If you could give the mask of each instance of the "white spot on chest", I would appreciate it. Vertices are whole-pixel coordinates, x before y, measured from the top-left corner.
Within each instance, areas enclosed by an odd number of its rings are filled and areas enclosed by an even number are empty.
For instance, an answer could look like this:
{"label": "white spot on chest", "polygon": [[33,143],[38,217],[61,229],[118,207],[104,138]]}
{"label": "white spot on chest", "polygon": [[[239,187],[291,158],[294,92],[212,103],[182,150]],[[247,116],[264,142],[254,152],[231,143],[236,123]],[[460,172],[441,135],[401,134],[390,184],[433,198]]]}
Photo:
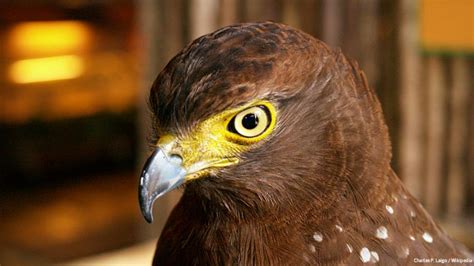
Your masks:
{"label": "white spot on chest", "polygon": [[388,232],[386,227],[384,226],[379,226],[381,227],[377,228],[376,233],[376,237],[380,239],[387,239],[388,237]]}
{"label": "white spot on chest", "polygon": [[323,236],[318,232],[315,232],[313,235],[313,239],[318,242],[321,242],[323,240]]}
{"label": "white spot on chest", "polygon": [[370,262],[375,263],[379,261],[379,256],[377,252],[375,251],[370,251],[367,247],[363,247],[360,251],[360,257],[361,261],[365,263]]}
{"label": "white spot on chest", "polygon": [[374,263],[379,261],[379,257],[377,252],[373,251],[369,252],[371,253],[371,262],[375,262]]}
{"label": "white spot on chest", "polygon": [[407,258],[410,252],[408,247],[403,247],[402,250],[402,256],[403,258]]}
{"label": "white spot on chest", "polygon": [[350,244],[346,244],[347,250],[350,252],[348,253],[352,253],[353,249],[351,245]]}
{"label": "white spot on chest", "polygon": [[409,235],[409,238],[413,241],[415,241],[415,237],[411,235]]}
{"label": "white spot on chest", "polygon": [[365,263],[370,261],[371,255],[371,254],[368,248],[365,247],[360,250],[360,257],[361,261]]}
{"label": "white spot on chest", "polygon": [[424,232],[423,236],[422,236],[425,241],[429,243],[432,243],[433,242],[433,238],[432,237],[429,233],[425,232]]}
{"label": "white spot on chest", "polygon": [[337,225],[335,225],[336,229],[340,232],[344,231],[343,230],[343,228],[341,226]]}
{"label": "white spot on chest", "polygon": [[389,205],[385,205],[385,207],[388,213],[389,212],[391,214],[395,213],[394,212],[393,208]]}

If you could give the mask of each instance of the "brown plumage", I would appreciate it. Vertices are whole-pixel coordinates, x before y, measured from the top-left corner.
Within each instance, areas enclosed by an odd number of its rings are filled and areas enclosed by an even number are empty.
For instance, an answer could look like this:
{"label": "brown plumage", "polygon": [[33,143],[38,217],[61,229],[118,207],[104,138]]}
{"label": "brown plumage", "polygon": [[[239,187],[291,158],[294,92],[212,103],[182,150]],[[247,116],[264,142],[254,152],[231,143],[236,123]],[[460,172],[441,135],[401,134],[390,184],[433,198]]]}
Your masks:
{"label": "brown plumage", "polygon": [[329,265],[375,263],[389,265],[413,263],[414,258],[467,258],[468,254],[465,248],[453,241],[433,220],[416,199],[411,196],[391,168],[391,147],[381,108],[376,96],[358,66],[343,55],[303,32],[281,24],[266,22],[229,26],[197,39],[174,58],[157,77],[150,94],[150,102],[157,135],[168,133],[181,135],[191,131],[201,121],[212,115],[256,99],[265,99],[275,104],[278,110],[278,120],[274,131],[264,142],[255,144],[243,154],[238,164],[222,168],[198,179],[185,184],[183,197],[173,211],[160,237],[154,260],[156,265]]}

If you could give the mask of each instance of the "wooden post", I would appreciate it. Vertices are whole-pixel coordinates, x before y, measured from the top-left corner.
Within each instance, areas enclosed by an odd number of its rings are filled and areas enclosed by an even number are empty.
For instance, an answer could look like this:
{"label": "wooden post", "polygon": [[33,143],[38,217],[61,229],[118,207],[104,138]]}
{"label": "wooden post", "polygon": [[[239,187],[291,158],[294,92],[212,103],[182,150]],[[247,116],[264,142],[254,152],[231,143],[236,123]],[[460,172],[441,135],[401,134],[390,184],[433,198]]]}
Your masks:
{"label": "wooden post", "polygon": [[362,53],[361,52],[361,41],[362,39],[360,35],[362,26],[359,19],[366,10],[362,9],[361,8],[362,1],[354,0],[347,0],[343,2],[343,7],[341,11],[341,15],[339,19],[341,24],[341,31],[340,35],[342,50],[345,55],[353,59],[357,60],[358,63],[361,64]]}
{"label": "wooden post", "polygon": [[190,8],[190,29],[191,39],[194,39],[200,36],[211,32],[217,29],[218,22],[218,18],[219,4],[218,0],[192,0]]}
{"label": "wooden post", "polygon": [[472,69],[474,69],[474,60],[470,59],[467,64],[470,71],[469,77],[470,75],[469,85],[470,89],[468,99],[469,97],[468,124],[468,137],[466,143],[468,147],[467,164],[467,193],[466,197],[467,203],[466,210],[470,210],[470,214],[472,214],[472,210],[474,210],[474,148],[474,89],[474,78],[472,73]]}
{"label": "wooden post", "polygon": [[451,62],[452,70],[452,85],[450,101],[451,113],[450,111],[449,137],[448,154],[449,156],[447,196],[447,209],[448,217],[459,218],[462,214],[463,206],[466,194],[466,167],[464,159],[466,158],[467,127],[469,123],[467,112],[468,111],[469,89],[469,65],[466,58],[458,56],[453,58]]}
{"label": "wooden post", "polygon": [[322,0],[311,0],[307,1],[298,1],[300,9],[299,14],[301,22],[301,29],[319,39],[322,39]]}
{"label": "wooden post", "polygon": [[433,214],[440,214],[442,194],[443,171],[445,165],[446,153],[444,143],[446,135],[445,132],[445,115],[447,110],[446,105],[446,79],[441,58],[437,56],[431,56],[427,58],[427,82],[426,86],[428,90],[427,95],[428,104],[427,107],[427,132],[426,155],[426,180],[425,184],[426,192],[426,208]]}
{"label": "wooden post", "polygon": [[325,0],[323,4],[323,40],[328,44],[334,48],[341,46],[341,42],[342,22],[343,20],[342,13],[343,15],[342,8],[344,2],[341,0]]}
{"label": "wooden post", "polygon": [[243,6],[243,10],[242,18],[243,22],[248,22],[265,21],[269,20],[278,21],[280,16],[280,12],[279,8],[280,4],[280,1],[268,0],[244,0],[240,2],[242,2]]}
{"label": "wooden post", "polygon": [[400,159],[399,157],[401,177],[409,190],[416,198],[421,199],[422,193],[421,186],[422,180],[422,160],[423,156],[422,149],[422,108],[420,75],[422,70],[418,48],[418,27],[416,10],[417,12],[418,1],[408,0],[402,0],[400,3],[400,29],[399,33],[400,61],[400,109],[401,115],[400,120]]}
{"label": "wooden post", "polygon": [[238,4],[237,0],[220,0],[219,7],[219,16],[218,21],[219,27],[227,26],[238,22]]}
{"label": "wooden post", "polygon": [[364,0],[359,3],[359,9],[360,14],[358,18],[359,20],[359,35],[357,39],[359,50],[359,56],[360,64],[366,75],[371,86],[374,87],[378,80],[379,76],[377,54],[378,54],[377,33],[378,26],[377,13],[377,0]]}
{"label": "wooden post", "polygon": [[282,17],[283,23],[284,23],[296,28],[301,28],[301,22],[300,13],[298,8],[300,7],[300,3],[295,0],[284,0],[283,2],[282,13]]}

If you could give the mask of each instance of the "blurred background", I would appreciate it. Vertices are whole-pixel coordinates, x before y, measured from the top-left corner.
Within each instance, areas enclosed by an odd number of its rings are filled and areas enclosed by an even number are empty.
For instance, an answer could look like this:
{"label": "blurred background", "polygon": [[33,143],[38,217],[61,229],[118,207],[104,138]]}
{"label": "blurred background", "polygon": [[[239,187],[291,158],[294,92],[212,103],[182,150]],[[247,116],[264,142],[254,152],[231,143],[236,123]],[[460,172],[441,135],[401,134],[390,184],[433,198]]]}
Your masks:
{"label": "blurred background", "polygon": [[149,226],[139,214],[137,195],[138,174],[148,150],[149,114],[146,103],[149,88],[157,74],[172,57],[194,38],[223,26],[238,22],[273,20],[295,26],[341,50],[358,61],[381,100],[393,145],[393,166],[413,194],[439,219],[450,234],[474,250],[474,1],[470,0],[201,0],[110,0],[36,0],[0,1],[0,264],[9,265],[39,263],[103,263],[119,257],[118,262],[150,262],[154,244],[170,210],[179,197],[179,191],[170,194],[155,203],[155,222]]}

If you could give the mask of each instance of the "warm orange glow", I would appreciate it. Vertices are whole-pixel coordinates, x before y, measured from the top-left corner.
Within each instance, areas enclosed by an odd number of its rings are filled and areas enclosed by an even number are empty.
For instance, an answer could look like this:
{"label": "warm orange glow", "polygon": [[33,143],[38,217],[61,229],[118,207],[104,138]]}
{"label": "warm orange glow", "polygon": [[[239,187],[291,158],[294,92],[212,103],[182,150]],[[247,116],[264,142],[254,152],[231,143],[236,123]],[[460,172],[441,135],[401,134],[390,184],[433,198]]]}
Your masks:
{"label": "warm orange glow", "polygon": [[474,51],[474,1],[470,0],[423,0],[421,3],[421,40],[424,48],[430,50],[439,50],[469,52]]}
{"label": "warm orange glow", "polygon": [[91,31],[87,24],[79,21],[45,21],[41,22],[30,22],[20,23],[12,29],[9,35],[9,41],[12,51],[23,56],[42,56],[75,53],[84,49],[87,45],[90,39]]}
{"label": "warm orange glow", "polygon": [[9,69],[9,75],[12,81],[16,83],[29,83],[50,81],[59,80],[70,79],[78,77],[84,72],[84,63],[81,57],[73,55],[68,55],[62,56],[30,59],[20,60],[13,63]]}

